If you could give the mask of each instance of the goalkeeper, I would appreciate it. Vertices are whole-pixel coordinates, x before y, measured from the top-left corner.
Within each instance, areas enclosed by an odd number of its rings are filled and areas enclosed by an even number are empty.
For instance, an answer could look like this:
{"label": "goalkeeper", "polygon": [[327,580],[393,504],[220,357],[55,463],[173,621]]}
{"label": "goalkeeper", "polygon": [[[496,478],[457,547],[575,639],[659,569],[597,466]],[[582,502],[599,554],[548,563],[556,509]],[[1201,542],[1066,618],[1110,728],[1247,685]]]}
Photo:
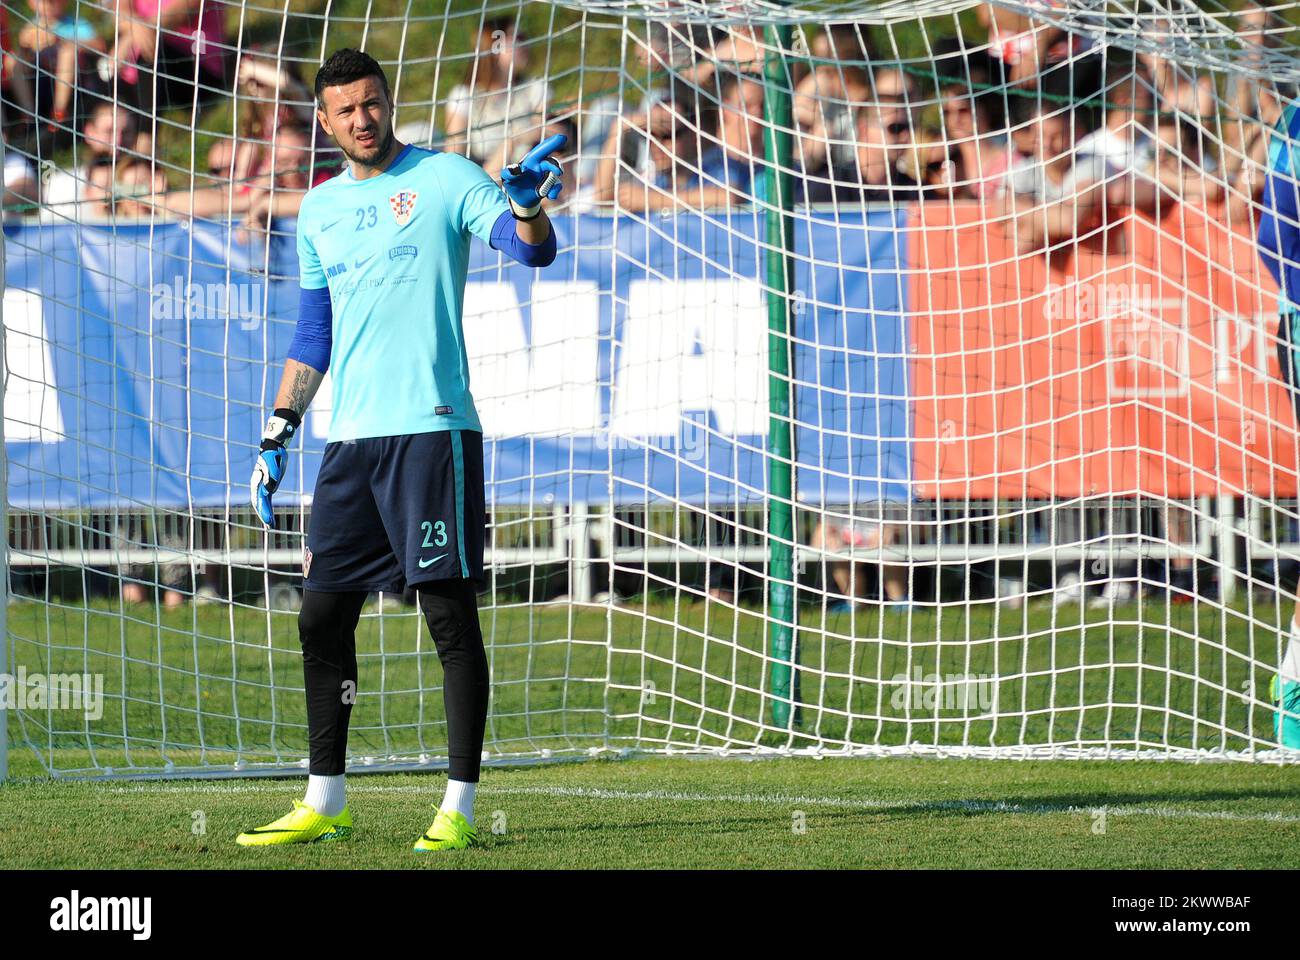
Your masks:
{"label": "goalkeeper", "polygon": [[237,837],[242,846],[344,839],[353,831],[343,787],[349,718],[357,680],[355,630],[367,593],[415,588],[443,668],[450,765],[447,789],[432,825],[415,844],[416,851],[464,848],[477,842],[473,811],[487,712],[490,679],[477,612],[476,582],[483,580],[484,506],[482,431],[469,388],[461,304],[472,235],[530,267],[547,267],[556,256],[556,241],[541,201],[558,197],[560,168],[550,155],[565,145],[564,136],[552,136],[502,173],[504,190],[468,158],[400,144],[392,131],[393,106],[386,77],[374,58],[345,48],[330,56],[315,77],[317,119],[348,159],[344,171],[305,194],[296,232],[301,292],[300,317],[251,481],[252,502],[263,524],[274,527],[271,497],[285,476],[288,446],[327,369],[333,371],[333,419],[315,490],[304,555],[304,592],[298,627],[303,651],[310,759],[307,795],[285,817]]}
{"label": "goalkeeper", "polygon": [[[1272,136],[1268,158],[1268,169],[1258,230],[1258,243],[1262,258],[1279,285],[1281,305],[1277,347],[1282,377],[1287,386],[1298,420],[1300,416],[1300,218],[1300,206],[1297,202],[1298,175],[1296,148],[1300,130],[1300,100],[1285,107]],[[1271,695],[1275,704],[1274,727],[1279,745],[1300,750],[1300,609],[1298,605],[1289,627],[1279,673],[1273,679]]]}

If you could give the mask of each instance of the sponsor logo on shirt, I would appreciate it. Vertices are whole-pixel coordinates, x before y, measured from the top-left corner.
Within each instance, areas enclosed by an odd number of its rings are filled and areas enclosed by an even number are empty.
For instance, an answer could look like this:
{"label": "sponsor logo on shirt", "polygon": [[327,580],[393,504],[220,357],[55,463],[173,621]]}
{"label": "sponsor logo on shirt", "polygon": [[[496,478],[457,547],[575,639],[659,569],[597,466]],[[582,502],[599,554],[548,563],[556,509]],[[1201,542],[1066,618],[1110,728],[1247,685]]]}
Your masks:
{"label": "sponsor logo on shirt", "polygon": [[338,263],[327,268],[325,272],[327,278],[332,278],[347,272],[347,267],[345,263]]}
{"label": "sponsor logo on shirt", "polygon": [[412,217],[419,193],[409,190],[402,190],[390,197],[390,203],[396,222],[400,226],[405,226]]}
{"label": "sponsor logo on shirt", "polygon": [[350,281],[340,286],[337,291],[332,291],[336,298],[349,296],[360,291],[373,290],[382,287],[419,283],[419,276],[405,274],[392,277],[382,275],[376,277],[364,278]]}
{"label": "sponsor logo on shirt", "polygon": [[417,247],[409,244],[402,244],[390,248],[388,254],[390,261],[416,257],[418,253]]}

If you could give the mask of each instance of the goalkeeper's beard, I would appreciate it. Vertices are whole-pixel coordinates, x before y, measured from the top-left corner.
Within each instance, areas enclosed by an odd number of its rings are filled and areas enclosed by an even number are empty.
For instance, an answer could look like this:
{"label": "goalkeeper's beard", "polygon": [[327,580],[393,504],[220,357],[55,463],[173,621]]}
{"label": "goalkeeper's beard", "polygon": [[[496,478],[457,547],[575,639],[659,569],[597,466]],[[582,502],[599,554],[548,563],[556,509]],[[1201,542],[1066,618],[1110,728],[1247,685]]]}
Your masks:
{"label": "goalkeeper's beard", "polygon": [[395,140],[395,135],[390,125],[384,137],[378,139],[376,146],[361,152],[355,152],[341,146],[342,151],[348,160],[360,166],[372,168],[377,167],[388,154]]}

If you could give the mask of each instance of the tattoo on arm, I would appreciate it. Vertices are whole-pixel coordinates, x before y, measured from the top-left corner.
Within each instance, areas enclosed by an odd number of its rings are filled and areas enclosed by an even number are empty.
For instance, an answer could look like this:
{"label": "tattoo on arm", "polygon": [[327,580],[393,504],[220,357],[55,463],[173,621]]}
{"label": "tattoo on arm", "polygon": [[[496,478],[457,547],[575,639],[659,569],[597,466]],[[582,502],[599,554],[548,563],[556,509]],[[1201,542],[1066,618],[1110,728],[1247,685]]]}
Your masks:
{"label": "tattoo on arm", "polygon": [[290,386],[290,407],[301,416],[305,412],[311,397],[311,384],[312,372],[309,368],[303,367],[296,371]]}

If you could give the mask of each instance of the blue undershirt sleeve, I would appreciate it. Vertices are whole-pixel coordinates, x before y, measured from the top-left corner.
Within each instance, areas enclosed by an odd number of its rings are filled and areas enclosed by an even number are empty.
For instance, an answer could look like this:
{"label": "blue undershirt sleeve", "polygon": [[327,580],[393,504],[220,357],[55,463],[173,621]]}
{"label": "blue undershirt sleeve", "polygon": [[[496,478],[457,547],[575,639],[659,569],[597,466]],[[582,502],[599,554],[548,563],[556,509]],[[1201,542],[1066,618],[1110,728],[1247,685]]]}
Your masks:
{"label": "blue undershirt sleeve", "polygon": [[1258,248],[1264,264],[1281,288],[1283,310],[1290,310],[1300,303],[1300,217],[1295,150],[1295,139],[1300,130],[1300,117],[1294,103],[1286,107],[1270,138],[1267,175],[1261,200],[1257,233]]}
{"label": "blue undershirt sleeve", "polygon": [[491,235],[490,246],[506,254],[523,265],[536,268],[549,266],[555,259],[557,252],[557,243],[553,224],[546,239],[541,244],[528,244],[517,236],[515,218],[512,212],[506,211],[500,215],[494,223]]}
{"label": "blue undershirt sleeve", "polygon": [[287,354],[288,358],[301,362],[322,373],[328,372],[332,343],[332,308],[328,286],[317,288],[304,288],[300,290],[299,316],[294,335]]}

